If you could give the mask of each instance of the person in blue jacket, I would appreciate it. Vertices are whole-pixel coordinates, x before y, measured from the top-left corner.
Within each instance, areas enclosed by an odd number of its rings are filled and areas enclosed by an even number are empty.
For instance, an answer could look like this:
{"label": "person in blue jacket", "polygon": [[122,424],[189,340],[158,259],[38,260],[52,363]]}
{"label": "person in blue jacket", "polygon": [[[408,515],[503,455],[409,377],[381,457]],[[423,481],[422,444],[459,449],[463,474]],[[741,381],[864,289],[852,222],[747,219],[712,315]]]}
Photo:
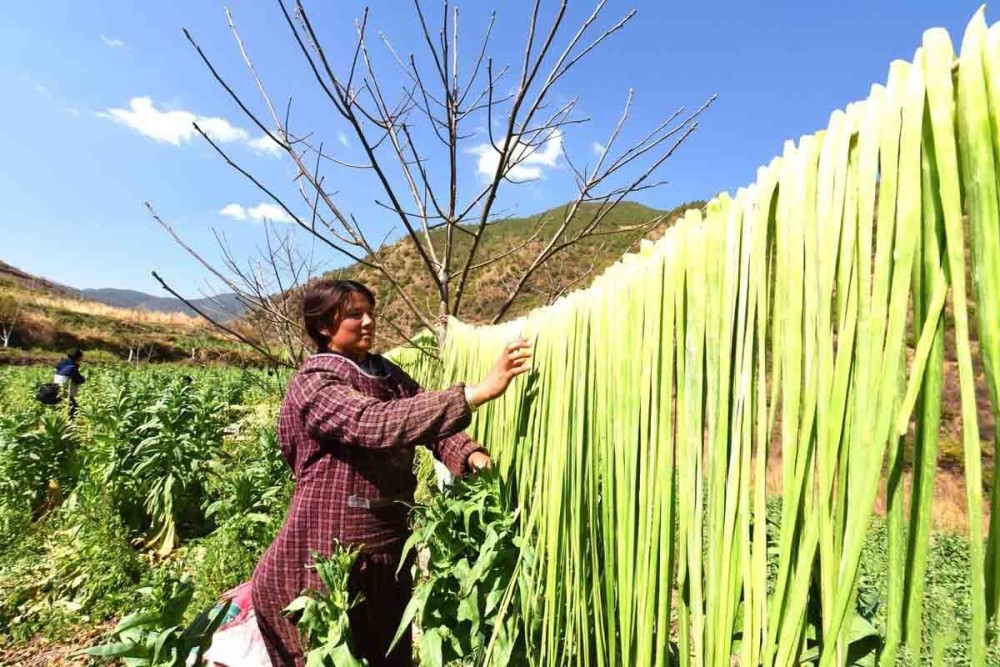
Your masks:
{"label": "person in blue jacket", "polygon": [[78,407],[76,397],[80,385],[85,383],[86,379],[80,372],[79,367],[83,358],[83,353],[78,347],[67,353],[67,357],[58,363],[55,368],[54,383],[60,386],[61,392],[68,397],[70,418],[74,417]]}

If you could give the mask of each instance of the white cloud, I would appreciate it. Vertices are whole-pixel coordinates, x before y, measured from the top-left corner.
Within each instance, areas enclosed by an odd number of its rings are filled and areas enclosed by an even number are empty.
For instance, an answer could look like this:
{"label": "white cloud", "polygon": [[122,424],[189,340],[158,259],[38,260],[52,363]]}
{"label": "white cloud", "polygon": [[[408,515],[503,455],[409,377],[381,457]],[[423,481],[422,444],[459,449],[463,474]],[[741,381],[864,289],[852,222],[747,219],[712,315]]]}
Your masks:
{"label": "white cloud", "polygon": [[591,146],[594,153],[598,155],[602,155],[606,152],[607,148],[602,144],[596,141],[594,141]]}
{"label": "white cloud", "polygon": [[32,85],[33,89],[39,94],[49,99],[52,99],[52,95],[50,91],[42,84],[37,82],[33,82]]}
{"label": "white cloud", "polygon": [[79,117],[81,114],[81,110],[76,107],[66,107],[65,110],[67,113],[74,117]]}
{"label": "white cloud", "polygon": [[246,211],[243,206],[235,203],[231,203],[222,208],[219,212],[220,215],[236,220],[246,220],[247,216]]}
{"label": "white cloud", "polygon": [[241,204],[231,203],[222,208],[219,212],[220,215],[239,221],[250,220],[257,222],[262,222],[266,221],[275,222],[289,223],[293,221],[292,217],[287,214],[284,209],[277,205],[272,203],[261,203],[256,206],[245,208]]}
{"label": "white cloud", "polygon": [[112,108],[99,115],[129,127],[150,138],[177,146],[192,139],[196,133],[193,125],[196,121],[203,131],[214,140],[221,142],[247,141],[249,137],[246,131],[234,126],[223,118],[199,116],[187,110],[158,110],[150,97],[137,97],[130,100],[128,109]]}
{"label": "white cloud", "polygon": [[277,156],[281,154],[284,150],[279,144],[272,140],[267,134],[248,141],[248,145],[257,152],[264,153]]}
{"label": "white cloud", "polygon": [[101,39],[103,43],[107,46],[111,48],[121,48],[127,46],[122,40],[115,38],[108,38],[105,34],[101,34]]}
{"label": "white cloud", "polygon": [[138,97],[130,100],[128,109],[108,109],[104,116],[129,127],[150,138],[175,145],[179,145],[191,139],[195,132],[193,126],[196,116],[192,113],[184,110],[162,111],[156,110],[150,97]]}
{"label": "white cloud", "polygon": [[350,146],[348,138],[345,132],[341,130],[338,132],[337,139],[345,148]]}
{"label": "white cloud", "polygon": [[149,96],[130,98],[128,108],[111,108],[96,115],[126,126],[149,138],[176,146],[197,138],[197,132],[194,127],[195,123],[212,140],[219,143],[236,143],[243,144],[259,154],[278,156],[285,150],[265,134],[252,138],[247,130],[234,125],[224,118],[220,117],[198,115],[191,111],[180,109],[169,110],[158,108]]}
{"label": "white cloud", "polygon": [[[563,153],[563,138],[560,130],[553,130],[542,146],[528,146],[517,139],[511,150],[511,163],[516,164],[507,171],[506,179],[518,182],[536,180],[542,178],[545,169],[557,166],[559,158]],[[493,178],[500,160],[500,152],[489,143],[484,143],[470,150],[478,156],[477,172],[488,179]]]}
{"label": "white cloud", "polygon": [[213,140],[221,142],[248,141],[249,137],[248,133],[244,130],[231,125],[227,120],[219,117],[198,117],[196,121],[199,127]]}
{"label": "white cloud", "polygon": [[273,222],[291,222],[294,220],[279,206],[272,203],[262,203],[256,206],[248,208],[247,213],[251,219],[260,222],[266,220]]}

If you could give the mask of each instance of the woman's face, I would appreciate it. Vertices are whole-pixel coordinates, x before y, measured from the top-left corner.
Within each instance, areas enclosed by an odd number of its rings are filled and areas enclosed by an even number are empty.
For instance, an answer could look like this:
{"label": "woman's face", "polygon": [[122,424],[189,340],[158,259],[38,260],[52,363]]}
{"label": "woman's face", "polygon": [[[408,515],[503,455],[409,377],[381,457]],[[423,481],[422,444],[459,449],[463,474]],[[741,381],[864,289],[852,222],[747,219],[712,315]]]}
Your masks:
{"label": "woman's face", "polygon": [[350,302],[344,311],[338,327],[333,321],[328,329],[321,329],[321,333],[329,337],[331,349],[353,357],[363,358],[367,355],[373,344],[376,326],[372,311],[373,305],[362,294],[352,293]]}

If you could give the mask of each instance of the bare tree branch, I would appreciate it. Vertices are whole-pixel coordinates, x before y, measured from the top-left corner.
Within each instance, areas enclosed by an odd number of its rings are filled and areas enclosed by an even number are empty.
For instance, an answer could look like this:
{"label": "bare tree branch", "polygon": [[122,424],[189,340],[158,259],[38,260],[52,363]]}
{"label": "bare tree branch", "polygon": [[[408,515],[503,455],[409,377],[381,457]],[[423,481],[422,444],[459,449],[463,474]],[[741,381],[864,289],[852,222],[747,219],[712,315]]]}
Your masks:
{"label": "bare tree branch", "polygon": [[[296,164],[300,176],[305,175],[315,189],[318,197],[337,219],[342,227],[356,245],[365,249],[370,257],[377,259],[377,255],[366,241],[360,228],[352,225],[349,218],[342,213],[316,177],[311,177],[300,156],[289,148],[287,152]],[[245,64],[253,77],[262,96],[272,111],[273,119],[277,127],[282,127],[261,79],[254,68],[244,43],[231,19],[230,26],[239,48]],[[396,292],[420,321],[430,329],[430,322],[417,307],[398,279],[380,262],[376,262],[373,267],[381,272]],[[282,12],[303,53],[309,61],[315,75],[328,94],[332,95],[323,83],[322,78],[285,7],[283,0],[278,0]],[[209,67],[214,77],[234,99],[237,97],[233,91],[211,66],[204,54],[199,49],[199,53]],[[360,133],[364,133],[355,122],[354,127]],[[315,236],[321,240],[329,241],[320,236]],[[376,166],[373,162],[370,166],[375,170]],[[239,103],[241,108],[245,108],[245,104]],[[282,130],[282,134],[287,134],[287,130]]]}
{"label": "bare tree branch", "polygon": [[152,271],[152,275],[161,285],[164,289],[204,319],[208,321],[214,326],[228,333],[234,338],[246,345],[252,348],[270,361],[285,366],[293,366],[281,358],[273,356],[270,351],[223,324],[217,321],[183,297],[172,288],[158,275],[156,271]]}
{"label": "bare tree branch", "polygon": [[[627,225],[613,223],[615,209],[630,198],[665,184],[658,171],[698,126],[698,119],[715,97],[685,117],[682,109],[668,115],[622,149],[635,99],[631,92],[599,155],[590,163],[575,161],[566,148],[568,135],[591,122],[577,113],[578,97],[560,89],[567,76],[635,18],[635,9],[605,23],[606,0],[595,0],[591,10],[573,29],[567,30],[568,0],[561,0],[546,17],[538,0],[526,9],[522,49],[515,60],[516,73],[506,77],[510,65],[495,62],[490,48],[497,15],[492,12],[477,42],[469,43],[461,33],[459,9],[446,0],[429,12],[421,0],[413,0],[415,34],[420,55],[400,51],[386,35],[378,31],[390,67],[400,69],[401,77],[384,77],[368,38],[375,19],[366,8],[354,24],[354,43],[338,63],[300,0],[278,0],[278,7],[332,116],[352,136],[349,154],[329,150],[330,142],[307,128],[290,129],[291,94],[282,117],[268,93],[228,9],[225,18],[272,122],[265,123],[228,83],[185,29],[184,33],[215,80],[252,122],[292,160],[302,215],[296,213],[277,192],[231,156],[199,126],[195,128],[225,162],[258,188],[319,246],[376,273],[379,288],[389,287],[380,311],[394,337],[409,341],[412,321],[433,330],[442,317],[459,314],[475,275],[486,268],[507,264],[499,273],[509,292],[493,318],[498,322],[523,292],[544,289],[552,301],[592,273],[568,276],[558,272],[542,272],[550,282],[546,289],[535,278],[541,268],[566,249],[589,238],[644,234],[661,222],[660,216]],[[257,337],[270,336],[274,344],[294,346],[302,331],[286,295],[301,292],[313,270],[303,270],[291,234],[282,237],[266,226],[264,247],[254,261],[238,262],[223,234],[224,271],[212,268],[199,254],[194,257],[248,302]],[[550,168],[556,160],[568,165],[574,186],[567,205],[552,216],[540,218],[531,234],[496,252],[487,237],[503,217],[501,197],[535,175],[539,165]],[[425,279],[416,280],[401,266],[398,253],[410,253],[407,243],[388,247],[388,235],[374,243],[389,225],[372,226],[362,211],[345,209],[340,191],[356,184],[339,178],[345,171],[366,179],[378,192],[364,204],[399,221],[401,235],[409,241]],[[478,153],[477,183],[469,180],[463,154]],[[392,321],[388,314],[404,308],[413,319]],[[530,247],[530,262],[510,261]]]}

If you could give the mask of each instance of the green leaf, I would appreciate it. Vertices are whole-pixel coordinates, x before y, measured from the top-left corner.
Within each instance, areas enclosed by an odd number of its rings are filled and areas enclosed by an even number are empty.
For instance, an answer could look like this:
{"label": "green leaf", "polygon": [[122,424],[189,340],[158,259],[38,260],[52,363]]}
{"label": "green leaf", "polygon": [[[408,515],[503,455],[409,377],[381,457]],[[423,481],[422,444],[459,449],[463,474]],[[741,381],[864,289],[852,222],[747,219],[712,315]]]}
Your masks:
{"label": "green leaf", "polygon": [[128,630],[148,625],[158,625],[162,623],[162,613],[150,611],[130,614],[120,621],[114,630],[114,634],[120,634]]}
{"label": "green leaf", "polygon": [[425,632],[420,638],[418,645],[418,653],[422,667],[443,667],[444,663],[442,651],[442,642],[438,627]]}
{"label": "green leaf", "polygon": [[283,616],[290,616],[305,609],[308,604],[313,600],[308,595],[303,595],[296,598],[288,605],[281,612]]}
{"label": "green leaf", "polygon": [[367,661],[360,660],[355,657],[346,643],[340,643],[332,648],[329,653],[335,667],[362,667],[367,664]]}
{"label": "green leaf", "polygon": [[402,636],[404,632],[408,631],[411,623],[416,615],[422,611],[427,602],[432,586],[427,584],[421,584],[416,590],[405,610],[388,651],[392,651]]}
{"label": "green leaf", "polygon": [[457,620],[462,621],[469,621],[473,623],[473,632],[480,621],[479,597],[477,588],[473,586],[469,593],[459,599],[457,612]]}
{"label": "green leaf", "polygon": [[100,645],[91,647],[84,650],[87,655],[98,657],[116,658],[127,657],[138,657],[145,653],[145,647],[140,645],[129,642]]}

